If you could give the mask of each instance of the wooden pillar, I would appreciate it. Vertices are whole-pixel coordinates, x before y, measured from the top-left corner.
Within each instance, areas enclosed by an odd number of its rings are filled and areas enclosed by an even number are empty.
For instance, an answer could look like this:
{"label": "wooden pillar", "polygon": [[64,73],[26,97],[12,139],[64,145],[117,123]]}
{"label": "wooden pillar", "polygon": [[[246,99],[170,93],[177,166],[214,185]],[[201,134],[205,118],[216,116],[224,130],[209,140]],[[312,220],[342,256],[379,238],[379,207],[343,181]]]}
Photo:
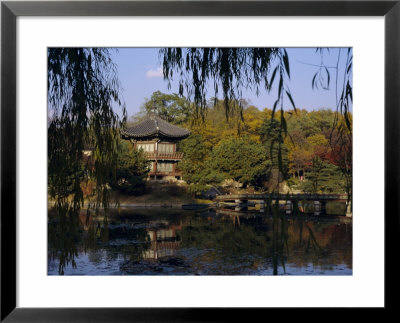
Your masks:
{"label": "wooden pillar", "polygon": [[158,170],[157,167],[157,160],[153,162],[153,172],[156,174]]}
{"label": "wooden pillar", "polygon": [[172,171],[172,175],[175,176],[176,174],[176,162],[173,162]]}

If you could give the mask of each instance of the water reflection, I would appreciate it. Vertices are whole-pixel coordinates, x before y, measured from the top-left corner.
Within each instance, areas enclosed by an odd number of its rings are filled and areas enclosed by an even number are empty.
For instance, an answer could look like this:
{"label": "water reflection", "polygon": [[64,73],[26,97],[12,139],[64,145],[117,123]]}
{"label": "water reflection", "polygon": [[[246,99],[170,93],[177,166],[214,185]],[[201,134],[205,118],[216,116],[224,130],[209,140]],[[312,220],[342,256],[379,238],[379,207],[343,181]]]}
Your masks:
{"label": "water reflection", "polygon": [[274,275],[289,274],[302,275],[309,274],[352,275],[352,227],[351,220],[340,218],[312,218],[296,217],[288,218],[279,214],[272,215],[232,212],[228,210],[209,210],[200,212],[177,210],[140,210],[136,209],[97,215],[81,212],[75,228],[56,221],[50,214],[49,225],[49,255],[48,274],[83,275]]}

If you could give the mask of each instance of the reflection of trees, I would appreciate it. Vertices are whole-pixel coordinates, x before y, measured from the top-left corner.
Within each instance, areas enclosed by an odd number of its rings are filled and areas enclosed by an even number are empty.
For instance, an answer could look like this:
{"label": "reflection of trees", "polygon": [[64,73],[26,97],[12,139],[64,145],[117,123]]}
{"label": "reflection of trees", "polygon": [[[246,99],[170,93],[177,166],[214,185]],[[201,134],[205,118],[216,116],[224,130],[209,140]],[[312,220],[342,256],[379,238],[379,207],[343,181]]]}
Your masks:
{"label": "reflection of trees", "polygon": [[60,275],[64,275],[64,268],[71,263],[72,267],[75,268],[76,266],[75,258],[78,254],[77,246],[79,242],[79,233],[78,235],[79,225],[78,221],[72,221],[76,217],[71,217],[71,221],[65,221],[65,216],[58,219],[55,217],[53,213],[49,212],[48,227],[48,247],[49,259],[54,260],[58,260],[58,270]]}
{"label": "reflection of trees", "polygon": [[278,213],[277,210],[274,210],[272,220],[272,246],[270,251],[273,267],[273,276],[278,274],[279,263],[282,267],[285,273],[286,272],[285,265],[285,261],[289,255],[288,239],[287,228],[287,224],[283,216]]}
{"label": "reflection of trees", "polygon": [[337,222],[309,221],[304,217],[287,218],[283,215],[277,214],[268,217],[260,215],[219,215],[211,212],[207,214],[181,214],[172,216],[156,214],[145,215],[141,214],[125,218],[123,214],[117,218],[108,217],[102,218],[86,217],[85,213],[76,226],[49,220],[49,259],[57,261],[59,274],[63,274],[66,266],[76,267],[75,259],[79,253],[86,253],[90,262],[99,266],[104,261],[122,261],[128,271],[137,274],[148,269],[145,264],[153,263],[150,268],[164,266],[186,266],[191,273],[212,274],[253,274],[270,268],[273,275],[286,273],[288,266],[305,267],[310,265],[328,268],[336,264],[346,264],[350,269],[352,262],[352,224],[341,224]]}
{"label": "reflection of trees", "polygon": [[[236,254],[254,252],[259,253],[263,253],[268,242],[265,236],[256,233],[262,233],[264,225],[261,221],[261,218],[253,219],[240,219],[240,226],[237,219],[228,220],[224,220],[216,222],[200,217],[195,217],[179,232],[182,238],[182,247],[195,247],[199,249],[204,249],[213,248],[217,250],[230,250]],[[256,226],[248,225],[252,222],[258,222]]]}
{"label": "reflection of trees", "polygon": [[[53,211],[49,211],[49,232],[48,236],[49,242],[49,259],[58,262],[58,271],[60,275],[64,275],[64,269],[69,265],[76,269],[76,263],[75,259],[81,251],[87,254],[90,261],[95,264],[99,264],[105,258],[110,261],[120,258],[127,261],[136,262],[145,259],[151,259],[156,260],[165,256],[171,256],[171,251],[175,250],[179,244],[180,237],[176,235],[176,229],[181,227],[180,222],[175,217],[164,220],[151,216],[145,218],[147,222],[145,226],[135,225],[137,218],[124,218],[123,213],[116,221],[110,220],[107,216],[102,217],[94,217],[85,211],[81,211],[79,219],[72,227],[73,222],[69,221],[65,223],[61,223],[53,220]],[[143,215],[137,215],[141,222],[143,222]]]}
{"label": "reflection of trees", "polygon": [[350,267],[352,259],[351,225],[347,227],[347,233],[345,229],[347,225],[328,222],[317,223],[300,218],[294,220],[285,218],[282,214],[276,214],[271,217],[228,215],[212,220],[202,217],[194,217],[179,231],[182,238],[181,248],[196,248],[200,250],[207,250],[207,256],[199,256],[199,262],[208,262],[219,261],[227,265],[235,265],[240,261],[247,261],[259,265],[271,265],[273,275],[279,274],[279,267],[285,274],[287,264],[294,264],[303,267],[311,263],[315,266],[329,266],[337,264],[345,264]]}
{"label": "reflection of trees", "polygon": [[[76,247],[77,242],[80,238],[79,232],[79,213],[84,203],[85,193],[83,188],[88,182],[95,183],[96,209],[109,207],[109,172],[116,169],[117,157],[117,141],[119,137],[119,129],[123,124],[126,117],[126,111],[119,94],[120,88],[116,67],[111,60],[110,51],[104,48],[48,48],[47,57],[48,111],[49,115],[48,130],[48,189],[49,197],[54,203],[54,211],[49,217],[49,249],[50,259],[54,258],[59,259],[59,274],[64,273],[64,267],[70,263],[75,267]],[[122,108],[122,118],[112,110],[115,106]],[[84,152],[88,148],[92,148],[90,162]]]}
{"label": "reflection of trees", "polygon": [[225,216],[215,221],[211,221],[203,217],[195,217],[185,226],[179,231],[182,238],[181,248],[195,248],[199,250],[207,250],[207,256],[198,261],[219,261],[228,266],[237,266],[239,261],[245,264],[246,260],[251,267],[261,259],[269,259],[273,258],[272,251],[275,246],[271,232],[271,222],[264,218],[260,217],[247,217],[229,216]]}
{"label": "reflection of trees", "polygon": [[[103,256],[100,251],[104,251],[109,260],[114,260],[121,256],[125,259],[134,260],[141,259],[141,254],[150,246],[146,228],[130,228],[124,225],[115,226],[110,224],[106,216],[100,220],[94,220],[90,214],[84,217],[81,211],[81,221],[71,222],[73,221],[62,222],[51,220],[52,212],[49,212],[50,217],[48,226],[48,230],[49,259],[58,262],[58,273],[63,276],[65,267],[71,264],[72,268],[76,268],[76,263],[75,259],[79,252],[87,253],[90,260],[94,263],[98,263]],[[114,243],[120,239],[123,243]]]}
{"label": "reflection of trees", "polygon": [[350,269],[352,265],[352,224],[325,222],[319,222],[305,221],[302,219],[295,219],[289,220],[288,243],[292,252],[291,261],[296,263],[297,266],[307,266],[310,262],[315,266],[325,267],[337,264],[346,264]]}

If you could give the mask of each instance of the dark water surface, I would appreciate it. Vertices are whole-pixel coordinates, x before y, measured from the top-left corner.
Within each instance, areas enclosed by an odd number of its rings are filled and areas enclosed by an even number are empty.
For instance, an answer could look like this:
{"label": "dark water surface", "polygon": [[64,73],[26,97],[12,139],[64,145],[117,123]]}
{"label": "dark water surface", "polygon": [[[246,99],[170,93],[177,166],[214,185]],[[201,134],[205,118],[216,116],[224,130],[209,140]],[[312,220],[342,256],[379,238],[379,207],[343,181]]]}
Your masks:
{"label": "dark water surface", "polygon": [[83,211],[77,225],[60,228],[60,224],[50,220],[48,230],[48,275],[244,275],[352,275],[352,219],[341,217],[325,217],[315,218],[275,216],[257,213],[240,213],[209,210],[199,212],[168,209],[131,209],[112,213],[106,216],[87,217]]}

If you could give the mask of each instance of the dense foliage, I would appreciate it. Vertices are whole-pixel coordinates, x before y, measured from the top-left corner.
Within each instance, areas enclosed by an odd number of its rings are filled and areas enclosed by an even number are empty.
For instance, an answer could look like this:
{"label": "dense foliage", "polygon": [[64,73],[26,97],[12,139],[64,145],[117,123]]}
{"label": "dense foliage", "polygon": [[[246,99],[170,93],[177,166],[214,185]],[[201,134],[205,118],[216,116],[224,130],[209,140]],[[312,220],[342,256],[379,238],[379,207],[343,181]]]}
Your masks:
{"label": "dense foliage", "polygon": [[143,150],[136,150],[130,142],[124,140],[120,140],[119,145],[117,163],[115,173],[113,171],[110,176],[110,186],[114,189],[129,194],[138,194],[144,191],[146,181],[149,170],[149,162]]}
{"label": "dense foliage", "polygon": [[[49,194],[56,201],[56,205],[60,210],[59,214],[62,218],[69,217],[76,217],[77,213],[84,201],[81,185],[83,178],[82,173],[77,171],[81,169],[84,164],[84,150],[90,148],[93,152],[92,161],[94,167],[86,167],[83,174],[95,180],[98,197],[96,205],[102,204],[107,207],[108,201],[107,183],[109,170],[115,168],[117,156],[117,148],[116,141],[119,136],[117,129],[122,125],[119,117],[113,110],[113,105],[122,106],[124,116],[125,112],[119,96],[119,85],[115,65],[111,62],[109,50],[98,48],[48,48],[48,108],[49,120],[48,135],[48,172]],[[66,189],[71,181],[72,191]]]}
{"label": "dense foliage", "polygon": [[[287,183],[292,190],[311,193],[328,193],[351,192],[351,167],[352,161],[351,132],[347,129],[345,119],[340,113],[327,109],[309,111],[300,109],[283,111],[283,116],[286,123],[284,130],[281,123],[281,116],[274,114],[272,109],[266,108],[262,110],[254,106],[249,106],[246,101],[241,102],[243,109],[239,109],[239,102],[230,102],[231,109],[227,120],[224,101],[211,99],[207,103],[204,120],[200,122],[188,117],[184,123],[181,119],[170,118],[172,123],[189,128],[193,135],[179,143],[179,149],[184,152],[184,158],[179,167],[183,173],[183,178],[189,185],[191,192],[205,191],[208,187],[223,185],[228,180],[233,180],[242,188],[250,187],[260,190],[277,190],[282,182]],[[172,111],[176,115],[180,114],[177,110],[185,111],[187,100],[182,99],[185,105],[176,105]],[[163,93],[157,92],[157,96],[163,97]],[[351,113],[347,117],[351,122]]]}
{"label": "dense foliage", "polygon": [[262,48],[164,48],[159,51],[163,61],[163,75],[169,81],[176,76],[179,78],[179,94],[183,96],[184,92],[188,98],[193,99],[196,109],[196,114],[204,118],[204,113],[207,107],[207,99],[210,95],[207,91],[209,82],[213,84],[215,98],[221,91],[226,115],[231,111],[231,103],[235,101],[239,103],[240,110],[242,107],[241,102],[243,89],[250,89],[255,91],[257,95],[261,91],[270,91],[274,82],[278,82],[278,97],[274,105],[274,109],[283,102],[284,93],[294,106],[293,100],[286,82],[290,75],[289,59],[285,48]]}
{"label": "dense foliage", "polygon": [[[185,179],[194,193],[212,185],[220,185],[227,180],[234,180],[243,187],[250,186],[260,189],[277,174],[277,185],[271,185],[274,190],[283,179],[295,189],[313,192],[331,192],[346,191],[351,199],[352,177],[352,117],[350,112],[352,103],[352,51],[348,49],[342,88],[338,87],[337,66],[336,74],[337,112],[297,110],[286,81],[290,78],[289,59],[285,48],[167,48],[161,50],[164,77],[169,81],[176,75],[179,79],[179,95],[155,92],[141,110],[147,113],[152,110],[168,121],[191,129],[192,135],[180,144],[185,156],[180,166]],[[70,240],[74,239],[78,225],[78,213],[84,202],[85,194],[94,193],[96,200],[95,207],[109,207],[109,187],[128,193],[136,193],[143,190],[144,180],[148,171],[147,162],[142,152],[134,151],[130,145],[119,140],[120,130],[125,124],[126,110],[120,98],[120,87],[115,66],[111,60],[109,50],[102,48],[48,48],[48,190],[50,198],[55,202],[57,222]],[[249,105],[242,99],[242,90],[270,91],[273,85],[277,85],[277,98],[272,108],[261,110]],[[330,73],[321,60],[321,66],[312,81],[313,87],[329,88]],[[74,261],[74,253],[67,248],[65,253],[58,254],[60,265]],[[214,96],[209,102],[207,90],[209,82],[213,82]],[[116,106],[122,109],[122,118],[114,110]],[[94,185],[94,189],[87,190],[89,182]],[[284,106],[291,106],[294,110],[283,110]],[[221,91],[223,100],[216,99]],[[186,89],[187,99],[182,97]],[[325,49],[320,49],[322,58]],[[325,85],[323,73],[328,81]]]}
{"label": "dense foliage", "polygon": [[[295,131],[289,126],[288,111],[283,108],[291,105],[296,113],[296,107],[289,88],[290,71],[289,56],[284,48],[164,48],[159,51],[163,61],[163,70],[164,78],[170,81],[177,76],[179,80],[179,95],[184,94],[195,103],[195,117],[201,116],[203,121],[208,110],[207,97],[208,85],[213,84],[215,99],[222,87],[223,107],[228,118],[236,101],[239,112],[243,113],[242,89],[250,89],[258,93],[262,90],[270,91],[277,83],[277,97],[271,111],[271,125],[274,126],[275,112],[279,110],[279,129],[277,133],[277,138],[263,138],[270,141],[269,149],[272,162],[282,175],[290,171],[303,179],[315,153],[307,147],[302,147],[292,152],[292,161],[288,156],[288,162],[295,164],[295,169],[286,168],[285,161],[285,150],[282,141],[292,137],[289,131]],[[330,123],[332,133],[328,136],[321,130],[331,146],[327,153],[336,157],[341,154],[340,161],[336,160],[334,164],[340,163],[339,167],[345,180],[346,191],[350,201],[352,184],[351,155],[352,122],[351,118],[352,96],[352,48],[340,48],[337,55],[337,62],[335,66],[326,66],[323,58],[330,53],[329,48],[316,48],[321,56],[321,64],[313,67],[317,69],[311,81],[311,86],[316,89],[330,90],[333,83],[336,99],[336,113]],[[303,129],[300,137],[290,141],[306,139],[312,134],[316,135],[321,134],[315,132],[315,124],[309,120],[309,129]],[[340,63],[342,54],[345,58],[345,64]],[[240,137],[240,124],[236,128]],[[312,146],[317,146],[314,141],[310,140]],[[332,135],[340,140],[332,140]],[[213,104],[218,104],[216,98]],[[323,124],[316,127],[322,128]]]}
{"label": "dense foliage", "polygon": [[232,179],[244,185],[244,186],[251,185],[255,187],[261,187],[263,181],[267,179],[267,175],[271,166],[271,161],[266,156],[265,151],[265,147],[261,144],[253,141],[247,137],[243,137],[239,138],[231,138],[222,140],[212,151],[209,165],[215,170],[223,174],[226,179]]}
{"label": "dense foliage", "polygon": [[[72,245],[77,237],[79,222],[79,212],[85,201],[84,187],[89,181],[95,185],[94,189],[96,200],[94,205],[97,210],[100,205],[107,208],[109,204],[109,172],[116,167],[118,151],[116,142],[119,136],[118,129],[122,126],[126,114],[124,106],[120,99],[120,87],[116,71],[116,67],[111,60],[109,50],[102,48],[48,48],[48,65],[48,191],[50,199],[54,201],[55,213],[49,213],[49,223],[53,223],[57,227],[53,230],[66,236],[66,245]],[[57,255],[60,260],[59,271],[62,275],[65,264],[74,263],[76,252],[70,248],[60,248]],[[122,109],[122,119],[112,108],[117,106]],[[49,226],[49,238],[52,233]],[[84,153],[90,150],[90,154]]]}
{"label": "dense foliage", "polygon": [[342,175],[338,167],[328,162],[324,162],[320,157],[314,155],[311,165],[309,169],[307,180],[303,181],[301,187],[304,192],[309,193],[320,193],[318,192],[331,193],[340,192],[344,191],[345,187]]}
{"label": "dense foliage", "polygon": [[180,125],[188,122],[192,114],[193,106],[190,102],[183,97],[177,94],[167,94],[157,91],[152,94],[151,98],[146,100],[140,108],[140,112],[131,119],[128,123],[133,123],[141,120],[151,113],[155,113],[168,122],[171,122],[177,125]]}

